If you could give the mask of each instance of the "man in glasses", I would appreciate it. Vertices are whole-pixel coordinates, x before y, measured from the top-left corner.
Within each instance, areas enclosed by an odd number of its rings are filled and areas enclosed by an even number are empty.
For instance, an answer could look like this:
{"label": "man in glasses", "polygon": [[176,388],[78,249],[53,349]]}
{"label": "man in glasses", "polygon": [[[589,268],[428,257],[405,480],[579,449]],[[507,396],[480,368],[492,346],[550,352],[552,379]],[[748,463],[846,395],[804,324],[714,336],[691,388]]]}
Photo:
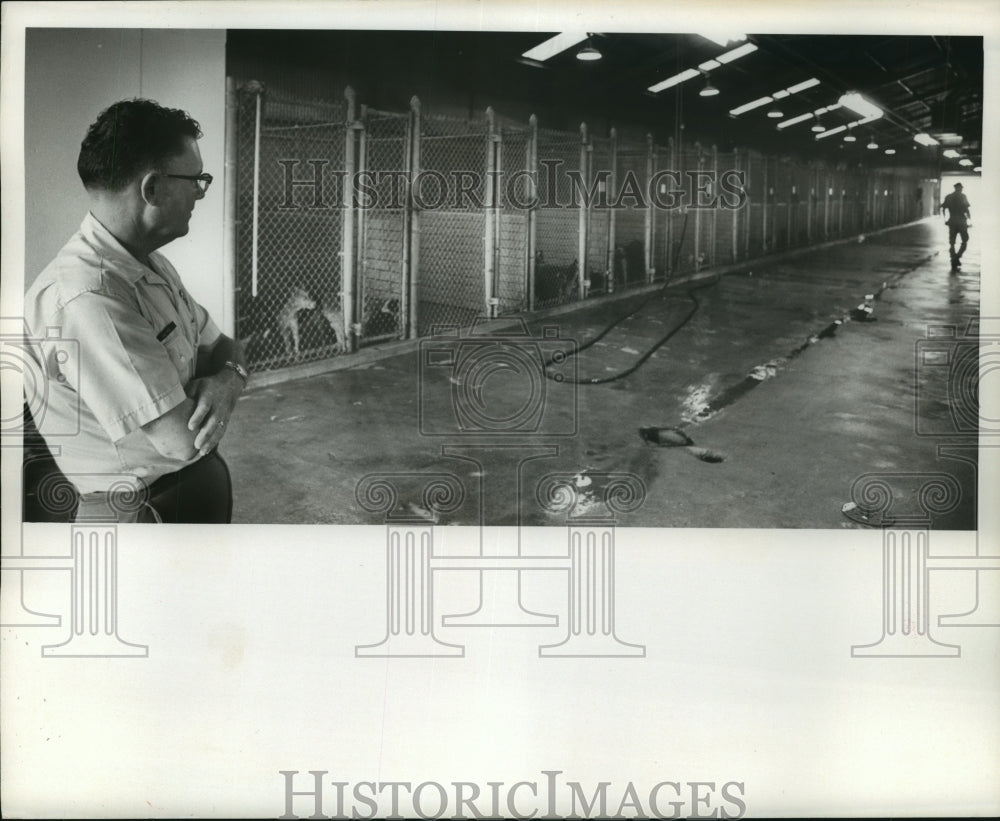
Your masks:
{"label": "man in glasses", "polygon": [[[44,340],[53,328],[67,344],[35,346],[35,358],[47,381],[44,411],[37,423],[40,432],[71,429],[78,418],[79,433],[47,439],[59,467],[81,495],[76,520],[202,522],[230,522],[232,501],[229,472],[217,449],[248,373],[238,343],[222,334],[203,307],[191,297],[174,268],[157,250],[187,233],[196,203],[205,197],[213,177],[204,171],[197,141],[201,136],[199,124],[183,111],[166,108],[146,99],[116,102],[98,116],[82,143],[76,167],[91,202],[81,227],[34,282],[25,297],[25,320],[32,338]],[[122,475],[135,477],[132,487],[122,487]]]}

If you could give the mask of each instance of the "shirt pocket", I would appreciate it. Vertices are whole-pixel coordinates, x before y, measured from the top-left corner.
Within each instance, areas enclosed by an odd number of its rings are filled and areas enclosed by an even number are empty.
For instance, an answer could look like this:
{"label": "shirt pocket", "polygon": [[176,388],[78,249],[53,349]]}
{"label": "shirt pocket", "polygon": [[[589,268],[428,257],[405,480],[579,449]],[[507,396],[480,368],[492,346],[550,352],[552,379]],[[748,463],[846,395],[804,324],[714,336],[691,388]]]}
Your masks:
{"label": "shirt pocket", "polygon": [[172,363],[177,371],[182,384],[186,386],[187,382],[194,376],[196,361],[196,352],[194,346],[179,328],[175,328],[162,342]]}

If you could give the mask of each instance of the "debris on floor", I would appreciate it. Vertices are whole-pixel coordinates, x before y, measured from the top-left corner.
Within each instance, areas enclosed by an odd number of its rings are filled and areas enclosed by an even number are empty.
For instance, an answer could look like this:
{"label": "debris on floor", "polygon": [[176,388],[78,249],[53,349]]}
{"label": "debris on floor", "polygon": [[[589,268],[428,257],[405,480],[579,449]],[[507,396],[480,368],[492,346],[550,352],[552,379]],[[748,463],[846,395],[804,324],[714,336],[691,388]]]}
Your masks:
{"label": "debris on floor", "polygon": [[859,506],[854,502],[847,502],[842,507],[842,513],[850,520],[863,525],[874,527],[892,526],[893,522],[893,518],[884,516],[881,511],[869,511]]}
{"label": "debris on floor", "polygon": [[694,444],[693,440],[685,433],[680,429],[673,427],[644,427],[639,429],[639,435],[644,441],[666,447],[689,446]]}
{"label": "debris on floor", "polygon": [[693,440],[683,431],[674,427],[645,427],[639,429],[639,434],[643,441],[663,447],[679,447],[683,448],[694,457],[702,461],[710,463],[719,463],[725,460],[725,456],[717,451],[702,447],[696,447]]}
{"label": "debris on floor", "polygon": [[878,319],[874,315],[873,294],[865,294],[864,302],[851,311],[850,317],[853,321],[866,322],[876,321]]}

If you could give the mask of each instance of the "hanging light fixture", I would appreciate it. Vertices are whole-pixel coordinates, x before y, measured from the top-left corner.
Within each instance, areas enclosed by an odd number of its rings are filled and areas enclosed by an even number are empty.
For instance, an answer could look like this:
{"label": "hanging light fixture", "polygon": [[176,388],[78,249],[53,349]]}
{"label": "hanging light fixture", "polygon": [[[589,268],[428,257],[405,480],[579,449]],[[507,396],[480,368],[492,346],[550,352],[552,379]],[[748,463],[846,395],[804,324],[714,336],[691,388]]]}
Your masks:
{"label": "hanging light fixture", "polygon": [[783,118],[784,116],[783,112],[778,108],[773,108],[767,112],[768,118],[777,119]]}
{"label": "hanging light fixture", "polygon": [[589,34],[585,46],[576,53],[576,57],[578,60],[590,62],[602,59],[602,53],[593,46]]}
{"label": "hanging light fixture", "polygon": [[710,80],[706,73],[706,85],[699,93],[700,96],[705,97],[715,96],[720,93],[718,89],[711,84]]}
{"label": "hanging light fixture", "polygon": [[854,142],[856,141],[856,137],[852,134],[848,134],[844,136],[843,141],[846,142]]}
{"label": "hanging light fixture", "polygon": [[822,124],[818,115],[816,115],[816,123],[811,127],[811,131],[817,133],[822,132],[826,130]]}
{"label": "hanging light fixture", "polygon": [[878,149],[879,146],[875,140],[873,135],[872,135],[869,142],[866,147],[870,150]]}

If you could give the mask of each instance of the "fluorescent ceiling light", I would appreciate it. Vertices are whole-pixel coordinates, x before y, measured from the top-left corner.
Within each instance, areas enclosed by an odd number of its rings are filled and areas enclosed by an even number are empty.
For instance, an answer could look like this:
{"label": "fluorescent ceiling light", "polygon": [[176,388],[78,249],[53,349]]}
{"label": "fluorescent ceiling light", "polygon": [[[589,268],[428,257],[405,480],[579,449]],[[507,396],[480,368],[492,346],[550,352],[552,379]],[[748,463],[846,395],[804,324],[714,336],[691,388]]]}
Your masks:
{"label": "fluorescent ceiling light", "polygon": [[[774,92],[770,96],[761,98],[757,100],[734,109],[730,110],[730,115],[735,116],[775,100],[783,99],[799,91],[820,83],[814,78],[802,83]],[[818,114],[826,110],[832,110],[832,106],[830,109],[822,109],[816,112]],[[726,55],[722,55],[718,60],[722,60]]]}
{"label": "fluorescent ceiling light", "polygon": [[954,159],[960,156],[958,152],[953,149],[947,149],[943,151],[943,157]]}
{"label": "fluorescent ceiling light", "polygon": [[844,131],[848,128],[844,125],[842,125],[834,128],[825,130],[822,132],[817,134],[816,138],[817,140],[825,138]]}
{"label": "fluorescent ceiling light", "polygon": [[839,99],[839,103],[866,118],[872,118],[877,119],[883,115],[882,109],[872,103],[856,92],[853,92],[842,95]]}
{"label": "fluorescent ceiling light", "polygon": [[731,42],[741,42],[746,40],[746,34],[731,34],[723,32],[715,32],[711,33],[700,33],[699,36],[716,43],[721,47],[725,47]]}
{"label": "fluorescent ceiling light", "polygon": [[674,86],[693,78],[700,76],[700,72],[695,69],[688,69],[679,73],[648,88],[649,91],[654,93]]}
{"label": "fluorescent ceiling light", "polygon": [[959,161],[959,165],[966,166],[972,166],[973,162],[966,158],[964,158]]}
{"label": "fluorescent ceiling light", "polygon": [[747,55],[757,50],[757,46],[752,43],[745,43],[745,44],[722,54],[715,58],[721,63],[728,63]]}
{"label": "fluorescent ceiling light", "polygon": [[749,103],[737,107],[729,111],[729,115],[736,116],[746,112],[767,104],[773,102],[773,98],[769,96],[765,96]]}
{"label": "fluorescent ceiling light", "polygon": [[710,81],[706,79],[706,84],[704,88],[699,92],[700,96],[706,97],[711,96],[715,96],[719,94],[719,89],[713,86]]}
{"label": "fluorescent ceiling light", "polygon": [[874,121],[878,119],[883,115],[881,111],[876,115],[869,116],[857,121],[853,122],[850,127],[853,127],[859,125],[863,125]]}
{"label": "fluorescent ceiling light", "polygon": [[789,87],[786,89],[790,94],[794,94],[812,87],[819,85],[820,81],[815,78],[810,78],[810,79]]}
{"label": "fluorescent ceiling light", "polygon": [[925,146],[934,146],[939,144],[938,141],[926,133],[917,133],[913,138],[915,142]]}
{"label": "fluorescent ceiling light", "polygon": [[718,61],[714,60],[709,60],[699,65],[698,68],[703,71],[709,71],[713,69],[717,68],[721,65]]}
{"label": "fluorescent ceiling light", "polygon": [[812,118],[813,116],[810,112],[805,114],[801,115],[785,120],[777,125],[777,129],[782,129],[796,124]]}
{"label": "fluorescent ceiling light", "polygon": [[895,149],[890,148],[885,150],[885,154],[888,155],[893,155],[896,153]]}
{"label": "fluorescent ceiling light", "polygon": [[866,147],[873,150],[878,148],[878,145],[873,139]]}
{"label": "fluorescent ceiling light", "polygon": [[856,137],[852,134],[848,134],[843,138],[845,142],[854,142],[856,141]]}
{"label": "fluorescent ceiling light", "polygon": [[536,61],[543,62],[585,40],[589,37],[586,32],[564,32],[548,39],[522,54],[522,57]]}
{"label": "fluorescent ceiling light", "polygon": [[767,117],[775,119],[783,117],[783,112],[778,109],[773,109],[767,112]]}

